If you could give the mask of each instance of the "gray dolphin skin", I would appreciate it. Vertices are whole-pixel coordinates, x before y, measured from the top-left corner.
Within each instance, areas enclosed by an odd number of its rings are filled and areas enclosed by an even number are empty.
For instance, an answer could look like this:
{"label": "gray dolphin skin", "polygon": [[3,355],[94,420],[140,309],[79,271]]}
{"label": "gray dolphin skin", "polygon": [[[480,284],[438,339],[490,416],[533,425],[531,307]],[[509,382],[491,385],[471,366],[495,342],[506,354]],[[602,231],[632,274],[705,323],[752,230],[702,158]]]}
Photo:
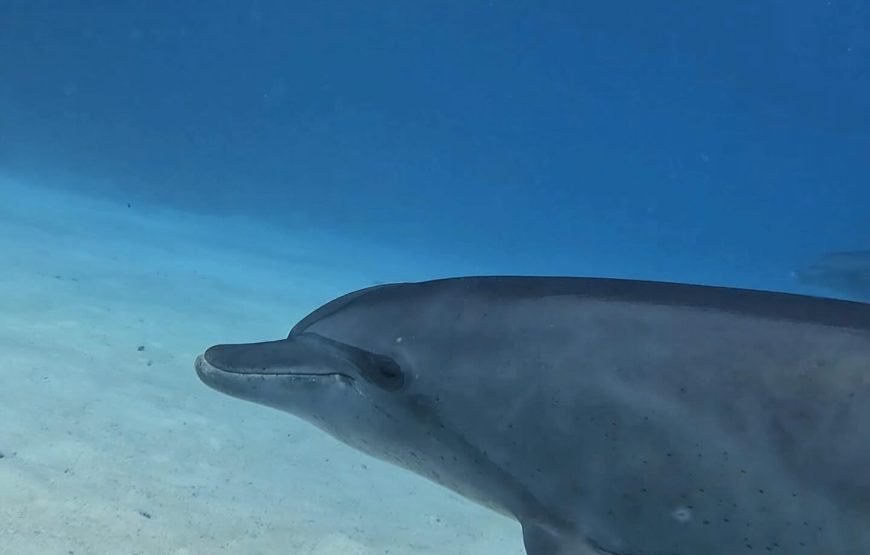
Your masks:
{"label": "gray dolphin skin", "polygon": [[377,286],[345,295],[319,308],[295,325],[286,340],[212,346],[195,360],[200,380],[218,391],[296,415],[358,450],[413,472],[520,522],[527,555],[736,555],[747,554],[870,555],[870,305],[798,295],[681,284],[589,278],[493,277],[458,278]]}
{"label": "gray dolphin skin", "polygon": [[841,251],[822,254],[797,270],[793,274],[798,283],[814,287],[829,293],[851,299],[865,302],[870,301],[870,251],[864,250]]}

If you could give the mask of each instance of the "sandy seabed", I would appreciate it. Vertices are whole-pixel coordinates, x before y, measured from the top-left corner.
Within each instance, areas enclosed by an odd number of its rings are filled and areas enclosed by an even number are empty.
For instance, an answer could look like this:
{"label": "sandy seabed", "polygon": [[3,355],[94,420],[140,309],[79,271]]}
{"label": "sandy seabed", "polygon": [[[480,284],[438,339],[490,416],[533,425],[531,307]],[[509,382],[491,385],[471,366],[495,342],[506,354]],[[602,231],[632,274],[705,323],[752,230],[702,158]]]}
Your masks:
{"label": "sandy seabed", "polygon": [[199,382],[193,370],[193,358],[211,343],[267,340],[283,336],[297,319],[336,295],[377,282],[437,277],[413,257],[322,233],[278,231],[242,218],[208,217],[90,198],[0,177],[0,553],[20,555],[146,554],[435,555],[522,555],[520,526],[406,472],[360,454],[294,417],[218,394]]}

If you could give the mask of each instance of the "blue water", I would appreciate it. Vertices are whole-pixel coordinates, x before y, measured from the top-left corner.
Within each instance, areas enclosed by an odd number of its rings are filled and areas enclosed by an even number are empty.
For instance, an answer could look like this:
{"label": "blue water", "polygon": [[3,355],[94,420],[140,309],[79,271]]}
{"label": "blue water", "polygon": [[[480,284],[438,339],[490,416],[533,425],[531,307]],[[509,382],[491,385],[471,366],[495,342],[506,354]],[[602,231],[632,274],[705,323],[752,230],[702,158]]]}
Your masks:
{"label": "blue water", "polygon": [[[789,273],[805,259],[830,250],[867,249],[870,235],[870,4],[858,1],[666,2],[283,2],[279,0],[190,2],[0,0],[0,184],[4,226],[4,308],[21,320],[31,313],[19,289],[32,272],[46,278],[44,286],[27,289],[30,304],[67,304],[76,294],[46,277],[77,272],[95,279],[90,298],[108,311],[138,294],[132,314],[160,304],[178,342],[162,337],[159,323],[145,335],[168,348],[162,372],[191,374],[190,357],[211,342],[280,335],[303,313],[349,289],[377,282],[478,273],[607,275],[798,291]],[[402,531],[371,523],[331,525],[327,509],[312,519],[310,538],[343,529],[356,547],[301,542],[291,553],[452,553],[441,536],[407,547],[435,526],[417,521]],[[28,517],[0,513],[0,538],[15,535],[18,552],[64,553],[60,544],[41,544],[28,523],[49,517],[34,508]],[[134,547],[144,536],[112,529],[102,544],[129,548],[85,546],[75,553],[171,553],[175,547]],[[196,521],[181,553],[239,552],[229,538],[200,533]],[[220,300],[206,290],[219,287],[245,305],[204,332],[196,329]],[[496,521],[493,535],[462,553],[499,553],[515,546],[515,530]],[[229,520],[242,521],[253,507],[217,496],[211,503]],[[217,402],[188,376],[171,386],[205,404]],[[273,533],[264,533],[244,545],[248,553],[278,553]],[[39,350],[9,324],[7,339],[35,361]],[[59,535],[85,538],[97,516]],[[237,445],[272,458],[265,441]],[[248,410],[252,419],[262,413],[226,400],[219,411]],[[380,508],[380,499],[349,511],[364,515]],[[214,461],[216,476],[245,472]],[[278,474],[258,486],[270,491],[283,487]],[[370,492],[363,488],[338,503],[358,503]],[[8,384],[17,379],[10,366],[0,366],[0,377]],[[78,249],[109,254],[67,260]],[[86,327],[114,326],[92,315]],[[158,516],[144,520],[167,536]],[[112,484],[128,487],[133,471]],[[88,272],[107,259],[121,261]],[[13,442],[9,425],[0,441]],[[72,513],[84,510],[65,497]],[[36,503],[25,489],[21,503]],[[93,488],[111,487],[94,477]],[[335,446],[335,457],[352,456]],[[265,467],[285,464],[276,456]]]}

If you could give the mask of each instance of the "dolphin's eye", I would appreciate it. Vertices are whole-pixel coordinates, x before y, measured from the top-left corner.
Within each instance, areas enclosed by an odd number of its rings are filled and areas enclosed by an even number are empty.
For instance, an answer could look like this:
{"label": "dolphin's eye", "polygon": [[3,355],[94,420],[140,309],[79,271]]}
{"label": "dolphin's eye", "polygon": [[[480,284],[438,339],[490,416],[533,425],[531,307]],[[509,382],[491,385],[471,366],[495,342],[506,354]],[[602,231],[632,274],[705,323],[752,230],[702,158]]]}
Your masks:
{"label": "dolphin's eye", "polygon": [[404,385],[405,381],[405,377],[400,366],[390,358],[374,355],[370,355],[369,359],[366,364],[360,366],[361,372],[364,378],[384,389],[390,391],[399,391]]}

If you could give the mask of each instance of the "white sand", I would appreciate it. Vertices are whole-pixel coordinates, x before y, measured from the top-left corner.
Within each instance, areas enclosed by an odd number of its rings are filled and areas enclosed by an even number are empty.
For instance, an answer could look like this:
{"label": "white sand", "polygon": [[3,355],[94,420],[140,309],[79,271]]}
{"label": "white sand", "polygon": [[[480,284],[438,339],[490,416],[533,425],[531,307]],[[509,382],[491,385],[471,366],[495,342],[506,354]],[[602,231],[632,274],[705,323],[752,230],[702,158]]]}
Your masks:
{"label": "white sand", "polygon": [[373,282],[436,277],[414,258],[304,230],[294,234],[264,228],[258,224],[159,211],[37,189],[0,178],[0,454],[0,554],[252,554],[347,555],[379,554],[512,555],[523,554],[519,526],[406,472],[361,455],[294,417],[221,395],[198,382],[192,366],[194,356],[210,344],[280,338],[297,319],[329,298]]}

